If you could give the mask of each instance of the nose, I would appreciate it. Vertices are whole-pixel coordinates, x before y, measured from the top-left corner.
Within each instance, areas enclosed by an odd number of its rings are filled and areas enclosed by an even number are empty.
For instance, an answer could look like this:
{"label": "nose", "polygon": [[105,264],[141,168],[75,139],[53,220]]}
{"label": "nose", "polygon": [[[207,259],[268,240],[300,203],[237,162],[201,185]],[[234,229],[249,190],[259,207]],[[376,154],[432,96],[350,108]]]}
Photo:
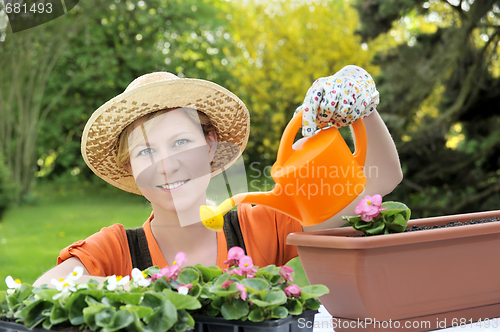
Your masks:
{"label": "nose", "polygon": [[[163,158],[155,162],[156,166],[156,171],[164,176],[166,181],[168,176],[170,176],[180,169],[180,163],[178,159],[175,154],[170,155],[170,156],[166,154],[163,154]],[[164,182],[168,184],[168,181]]]}

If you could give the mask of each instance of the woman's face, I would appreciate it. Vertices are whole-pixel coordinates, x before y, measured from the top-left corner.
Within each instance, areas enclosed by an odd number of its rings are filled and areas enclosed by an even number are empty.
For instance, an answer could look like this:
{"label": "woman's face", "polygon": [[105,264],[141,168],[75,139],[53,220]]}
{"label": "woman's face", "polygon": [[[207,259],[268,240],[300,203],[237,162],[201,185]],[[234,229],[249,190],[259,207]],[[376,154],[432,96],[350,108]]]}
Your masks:
{"label": "woman's face", "polygon": [[[192,208],[198,209],[200,205],[206,203],[206,190],[210,181],[211,170],[210,163],[211,159],[209,143],[216,140],[215,132],[205,138],[202,132],[200,124],[191,119],[179,108],[162,114],[146,122],[139,120],[134,124],[134,129],[128,139],[129,143],[130,163],[135,180],[142,193],[152,204],[167,210],[179,212]],[[155,121],[151,128],[150,121]]]}

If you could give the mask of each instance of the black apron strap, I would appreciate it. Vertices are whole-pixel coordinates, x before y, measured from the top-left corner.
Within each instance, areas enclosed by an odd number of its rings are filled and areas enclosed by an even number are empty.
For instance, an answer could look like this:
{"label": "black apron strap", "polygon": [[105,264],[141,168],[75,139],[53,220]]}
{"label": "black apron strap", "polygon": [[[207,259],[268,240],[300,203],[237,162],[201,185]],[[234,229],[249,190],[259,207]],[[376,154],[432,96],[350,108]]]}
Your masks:
{"label": "black apron strap", "polygon": [[241,230],[237,212],[237,210],[232,210],[224,215],[224,219],[223,228],[226,239],[227,245],[228,250],[235,246],[241,247],[244,251],[246,256],[247,252]]}
{"label": "black apron strap", "polygon": [[142,227],[140,227],[133,229],[126,229],[126,232],[133,268],[137,268],[142,271],[152,266],[152,261],[145,233]]}

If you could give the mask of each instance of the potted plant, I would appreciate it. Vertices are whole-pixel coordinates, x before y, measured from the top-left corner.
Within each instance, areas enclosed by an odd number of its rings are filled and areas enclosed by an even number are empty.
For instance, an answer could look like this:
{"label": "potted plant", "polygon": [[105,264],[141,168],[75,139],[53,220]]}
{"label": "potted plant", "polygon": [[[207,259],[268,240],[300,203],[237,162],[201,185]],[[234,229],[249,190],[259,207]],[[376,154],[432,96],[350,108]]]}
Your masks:
{"label": "potted plant", "polygon": [[[421,331],[469,324],[474,322],[500,325],[487,319],[500,316],[500,223],[492,222],[456,227],[447,227],[411,232],[388,234],[401,228],[405,229],[403,219],[409,218],[410,212],[402,205],[391,202],[376,204],[370,211],[361,201],[355,212],[361,215],[346,218],[353,227],[306,233],[295,233],[288,236],[287,243],[298,246],[299,257],[310,282],[325,284],[332,294],[319,299],[333,317],[333,324],[336,331],[355,329],[366,331],[388,329],[398,330],[410,327],[415,331]],[[453,222],[463,222],[500,217],[500,211],[484,212],[410,220],[407,228],[418,226],[436,227]],[[367,233],[382,234],[374,236],[362,236],[360,229]],[[363,221],[371,212],[373,220]]]}
{"label": "potted plant", "polygon": [[78,267],[65,278],[51,281],[55,288],[43,287],[34,288],[10,277],[6,279],[8,290],[0,293],[0,331],[23,331],[37,327],[47,329],[70,331],[74,329],[109,332],[122,330],[133,331],[184,331],[189,330],[204,331],[204,325],[210,330],[222,331],[229,326],[241,326],[242,330],[289,331],[299,324],[301,318],[303,323],[312,321],[319,305],[318,297],[328,292],[325,286],[299,286],[293,283],[293,269],[287,266],[278,267],[271,265],[258,269],[253,266],[252,259],[244,254],[242,248],[234,247],[229,250],[228,269],[222,270],[214,265],[206,267],[199,265],[182,267],[187,257],[182,253],[178,253],[173,265],[162,269],[152,267],[144,271],[132,270],[132,278],[111,276],[101,286],[95,281],[77,283],[84,270]]}

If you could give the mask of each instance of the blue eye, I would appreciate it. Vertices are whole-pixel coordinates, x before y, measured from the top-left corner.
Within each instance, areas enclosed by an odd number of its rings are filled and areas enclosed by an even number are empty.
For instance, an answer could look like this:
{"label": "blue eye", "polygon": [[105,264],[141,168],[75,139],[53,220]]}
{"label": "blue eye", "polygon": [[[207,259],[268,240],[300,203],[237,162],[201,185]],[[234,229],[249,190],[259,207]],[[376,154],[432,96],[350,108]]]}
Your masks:
{"label": "blue eye", "polygon": [[137,156],[141,156],[148,155],[152,153],[153,153],[153,149],[149,148],[139,151],[139,154],[138,152]]}
{"label": "blue eye", "polygon": [[185,145],[189,143],[190,142],[192,141],[188,139],[180,139],[175,141],[174,142],[174,147],[180,147]]}

